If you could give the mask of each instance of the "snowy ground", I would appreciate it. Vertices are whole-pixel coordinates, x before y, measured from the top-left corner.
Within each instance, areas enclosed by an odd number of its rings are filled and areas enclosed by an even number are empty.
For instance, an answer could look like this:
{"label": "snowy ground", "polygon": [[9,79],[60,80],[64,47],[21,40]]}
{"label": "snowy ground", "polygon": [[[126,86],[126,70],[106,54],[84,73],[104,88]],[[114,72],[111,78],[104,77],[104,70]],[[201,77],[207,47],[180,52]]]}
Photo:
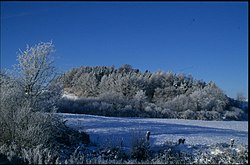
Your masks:
{"label": "snowy ground", "polygon": [[63,114],[64,118],[67,120],[66,125],[70,127],[74,128],[78,130],[87,132],[90,136],[90,141],[99,146],[112,145],[119,145],[122,143],[123,146],[129,148],[134,140],[139,137],[144,137],[146,131],[151,131],[150,139],[150,143],[153,148],[159,148],[164,145],[167,141],[177,142],[178,138],[184,138],[186,139],[185,143],[188,145],[210,145],[218,143],[230,143],[230,139],[233,138],[235,139],[235,144],[248,144],[248,121],[197,121],[193,120],[171,119],[142,118],[129,118],[107,117],[90,115],[68,114]]}

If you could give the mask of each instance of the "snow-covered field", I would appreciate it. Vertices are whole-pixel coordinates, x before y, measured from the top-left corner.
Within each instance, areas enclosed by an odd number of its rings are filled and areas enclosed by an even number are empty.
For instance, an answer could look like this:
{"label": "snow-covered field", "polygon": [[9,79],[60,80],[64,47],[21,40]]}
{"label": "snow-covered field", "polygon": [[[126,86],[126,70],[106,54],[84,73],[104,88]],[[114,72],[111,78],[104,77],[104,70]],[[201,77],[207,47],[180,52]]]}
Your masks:
{"label": "snow-covered field", "polygon": [[151,131],[150,139],[150,143],[153,148],[160,148],[168,141],[177,142],[179,138],[184,138],[186,139],[185,143],[188,145],[210,145],[218,143],[226,143],[230,144],[230,140],[231,138],[235,139],[235,144],[244,144],[248,145],[248,121],[197,121],[193,120],[171,119],[142,118],[130,118],[108,117],[90,115],[68,114],[62,114],[65,120],[67,120],[66,125],[70,127],[74,128],[78,130],[87,132],[90,136],[90,141],[99,146],[112,145],[120,145],[122,142],[122,146],[130,148],[133,141],[139,137],[144,137],[147,131]]}

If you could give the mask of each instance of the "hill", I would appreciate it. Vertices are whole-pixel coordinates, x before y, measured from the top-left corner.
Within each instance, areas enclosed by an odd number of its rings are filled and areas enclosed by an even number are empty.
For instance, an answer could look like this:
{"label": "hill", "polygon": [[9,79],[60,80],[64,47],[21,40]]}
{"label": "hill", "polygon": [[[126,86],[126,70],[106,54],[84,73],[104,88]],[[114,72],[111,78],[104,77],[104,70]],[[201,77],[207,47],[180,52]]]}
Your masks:
{"label": "hill", "polygon": [[77,113],[110,116],[133,117],[149,117],[172,118],[194,119],[203,120],[247,120],[247,110],[242,108],[232,99],[226,96],[222,90],[213,82],[211,81],[207,83],[201,80],[196,80],[190,75],[178,74],[178,75],[171,72],[165,72],[161,71],[152,73],[148,71],[142,72],[138,69],[133,69],[130,65],[126,64],[118,68],[103,66],[75,68],[65,73],[60,79],[63,83],[65,92],[75,95],[81,99],[75,100],[65,98],[62,99],[59,110],[61,112]]}

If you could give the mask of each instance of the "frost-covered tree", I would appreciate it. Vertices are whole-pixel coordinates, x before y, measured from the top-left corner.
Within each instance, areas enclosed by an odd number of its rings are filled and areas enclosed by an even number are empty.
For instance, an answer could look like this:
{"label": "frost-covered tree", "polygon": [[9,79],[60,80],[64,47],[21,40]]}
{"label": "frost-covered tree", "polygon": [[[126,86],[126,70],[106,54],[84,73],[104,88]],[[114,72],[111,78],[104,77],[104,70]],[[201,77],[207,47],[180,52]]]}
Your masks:
{"label": "frost-covered tree", "polygon": [[55,107],[56,101],[60,98],[61,90],[61,85],[56,80],[57,72],[54,64],[54,60],[52,54],[55,50],[52,42],[48,42],[44,43],[42,42],[32,47],[27,46],[26,51],[21,51],[17,58],[18,62],[17,68],[18,78],[20,80],[20,84],[24,93],[25,93],[25,98],[27,99],[28,103],[32,109],[32,111],[51,111]]}
{"label": "frost-covered tree", "polygon": [[125,64],[121,66],[118,70],[119,73],[125,73],[125,74],[133,71],[133,70],[132,66],[128,64]]}
{"label": "frost-covered tree", "polygon": [[79,96],[90,97],[97,96],[97,91],[98,93],[97,86],[98,82],[96,78],[96,77],[93,72],[89,73],[85,73],[79,77],[75,83],[76,92],[75,93]]}
{"label": "frost-covered tree", "polygon": [[19,147],[23,145],[30,146],[40,144],[49,144],[49,140],[54,136],[56,132],[53,128],[57,126],[56,122],[61,123],[56,118],[49,114],[43,113],[41,112],[50,112],[55,110],[56,104],[61,92],[61,86],[56,80],[56,72],[51,55],[54,49],[52,43],[48,42],[49,43],[40,43],[32,47],[27,47],[26,51],[21,51],[21,53],[18,57],[18,65],[16,66],[16,70],[9,72],[5,72],[1,71],[1,98],[0,102],[1,106],[0,111],[0,143],[16,143]]}
{"label": "frost-covered tree", "polygon": [[141,110],[143,109],[143,105],[146,101],[147,103],[147,98],[145,94],[145,91],[141,90],[139,91],[138,91],[134,97],[135,103],[135,108]]}

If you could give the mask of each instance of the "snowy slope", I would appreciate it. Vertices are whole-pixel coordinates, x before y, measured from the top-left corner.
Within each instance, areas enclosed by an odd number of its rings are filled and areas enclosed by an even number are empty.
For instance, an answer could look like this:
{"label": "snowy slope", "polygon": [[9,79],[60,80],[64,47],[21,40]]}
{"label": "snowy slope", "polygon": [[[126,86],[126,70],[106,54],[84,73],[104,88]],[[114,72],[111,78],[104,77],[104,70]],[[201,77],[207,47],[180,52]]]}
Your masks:
{"label": "snowy slope", "polygon": [[188,145],[210,145],[218,143],[230,143],[230,139],[233,138],[235,139],[235,144],[248,144],[248,121],[197,121],[193,120],[171,119],[142,118],[129,118],[107,117],[90,115],[68,114],[59,114],[64,116],[65,120],[69,120],[66,123],[67,126],[74,128],[78,130],[87,132],[90,136],[90,140],[96,144],[101,146],[110,145],[118,145],[122,143],[125,146],[130,147],[132,143],[131,142],[137,138],[135,137],[144,137],[146,131],[151,131],[150,139],[150,143],[152,147],[159,147],[164,145],[168,141],[172,141],[176,142],[180,138],[184,138],[186,139],[185,143]]}

